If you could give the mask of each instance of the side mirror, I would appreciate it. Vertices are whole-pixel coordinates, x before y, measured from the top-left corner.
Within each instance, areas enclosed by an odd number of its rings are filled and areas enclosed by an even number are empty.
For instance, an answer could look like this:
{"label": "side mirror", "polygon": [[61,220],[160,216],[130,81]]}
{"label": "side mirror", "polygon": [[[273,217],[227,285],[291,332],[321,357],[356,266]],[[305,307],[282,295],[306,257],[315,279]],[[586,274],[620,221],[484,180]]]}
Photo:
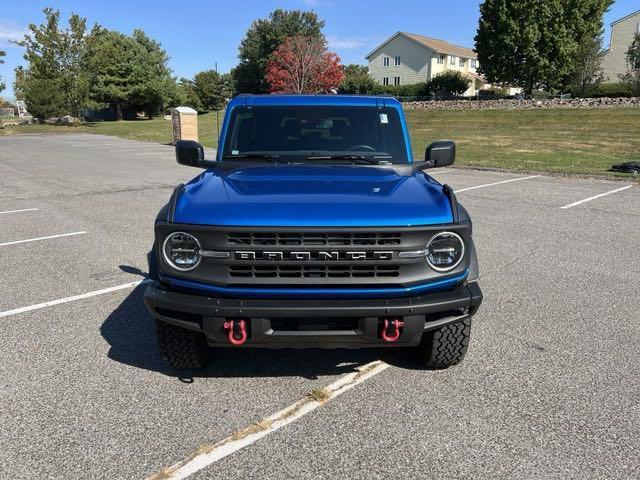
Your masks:
{"label": "side mirror", "polygon": [[427,168],[451,166],[455,162],[456,150],[455,142],[451,141],[437,141],[430,144],[427,148],[425,154],[425,161],[428,165]]}
{"label": "side mirror", "polygon": [[206,168],[204,157],[204,149],[202,145],[195,141],[189,140],[180,140],[176,142],[175,149],[177,163],[188,166]]}

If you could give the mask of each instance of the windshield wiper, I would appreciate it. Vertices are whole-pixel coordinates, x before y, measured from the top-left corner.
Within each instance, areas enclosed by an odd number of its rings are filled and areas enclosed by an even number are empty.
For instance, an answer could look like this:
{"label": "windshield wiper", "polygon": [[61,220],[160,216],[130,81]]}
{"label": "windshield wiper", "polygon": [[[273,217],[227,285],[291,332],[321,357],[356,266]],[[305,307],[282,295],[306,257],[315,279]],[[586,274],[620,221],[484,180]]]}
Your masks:
{"label": "windshield wiper", "polygon": [[263,159],[271,161],[275,163],[289,163],[278,159],[280,155],[271,153],[251,152],[244,153],[235,155],[224,155],[223,159],[233,160],[240,159]]}
{"label": "windshield wiper", "polygon": [[[391,162],[381,160],[376,160],[376,158],[370,157],[364,155],[354,154],[333,154],[331,155],[317,155],[309,156],[304,160],[350,160],[354,163],[363,163],[376,165],[387,164]],[[386,158],[392,158],[389,156],[381,156],[379,157]]]}

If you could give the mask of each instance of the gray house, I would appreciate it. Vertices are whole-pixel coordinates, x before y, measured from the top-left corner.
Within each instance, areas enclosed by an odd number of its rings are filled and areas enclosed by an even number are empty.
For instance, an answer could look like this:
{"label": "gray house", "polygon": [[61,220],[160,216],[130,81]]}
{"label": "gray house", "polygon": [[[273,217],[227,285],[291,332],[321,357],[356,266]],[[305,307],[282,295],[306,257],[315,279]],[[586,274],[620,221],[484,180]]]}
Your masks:
{"label": "gray house", "polygon": [[627,72],[628,68],[626,57],[626,53],[633,40],[635,35],[640,32],[640,9],[612,23],[611,37],[609,48],[606,52],[603,61],[604,74],[606,83],[615,83],[619,81],[619,75]]}
{"label": "gray house", "polygon": [[473,95],[485,86],[484,79],[476,72],[479,65],[476,53],[470,48],[451,44],[446,41],[405,32],[397,32],[369,53],[366,57],[369,63],[369,71],[372,77],[381,85],[394,85],[413,84],[427,81],[439,74],[449,71],[458,71],[467,76],[472,80],[471,84],[465,95]]}

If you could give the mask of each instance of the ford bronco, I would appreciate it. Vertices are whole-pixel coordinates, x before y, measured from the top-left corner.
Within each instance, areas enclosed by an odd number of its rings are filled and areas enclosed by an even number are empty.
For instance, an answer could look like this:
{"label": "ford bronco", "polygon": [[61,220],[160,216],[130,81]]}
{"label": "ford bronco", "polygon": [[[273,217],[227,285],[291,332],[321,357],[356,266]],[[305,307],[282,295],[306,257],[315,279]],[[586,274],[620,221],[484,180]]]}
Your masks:
{"label": "ford bronco", "polygon": [[227,104],[215,160],[205,160],[203,147],[195,141],[176,142],[177,163],[205,169],[189,183],[178,186],[155,220],[155,241],[149,256],[150,283],[145,291],[144,301],[156,321],[159,350],[173,368],[201,368],[207,364],[211,347],[318,347],[322,348],[411,347],[430,368],[444,368],[461,362],[468,348],[472,318],[482,301],[471,219],[450,188],[428,175],[428,168],[452,165],[455,157],[455,143],[437,140],[426,148],[424,161],[414,161],[403,112],[399,101],[385,97],[328,95],[240,95]]}

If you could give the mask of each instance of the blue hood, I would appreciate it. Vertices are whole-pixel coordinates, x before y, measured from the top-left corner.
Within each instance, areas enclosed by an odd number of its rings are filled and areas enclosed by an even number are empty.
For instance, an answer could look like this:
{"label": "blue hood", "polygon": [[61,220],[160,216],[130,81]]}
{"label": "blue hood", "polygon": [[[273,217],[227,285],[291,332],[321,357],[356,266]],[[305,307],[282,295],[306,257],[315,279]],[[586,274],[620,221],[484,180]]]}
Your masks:
{"label": "blue hood", "polygon": [[358,166],[270,165],[249,167],[228,172],[208,170],[188,183],[177,201],[174,217],[176,223],[229,226],[310,227],[403,227],[452,223],[451,205],[439,184],[421,172],[408,176],[399,175],[392,169]]}

